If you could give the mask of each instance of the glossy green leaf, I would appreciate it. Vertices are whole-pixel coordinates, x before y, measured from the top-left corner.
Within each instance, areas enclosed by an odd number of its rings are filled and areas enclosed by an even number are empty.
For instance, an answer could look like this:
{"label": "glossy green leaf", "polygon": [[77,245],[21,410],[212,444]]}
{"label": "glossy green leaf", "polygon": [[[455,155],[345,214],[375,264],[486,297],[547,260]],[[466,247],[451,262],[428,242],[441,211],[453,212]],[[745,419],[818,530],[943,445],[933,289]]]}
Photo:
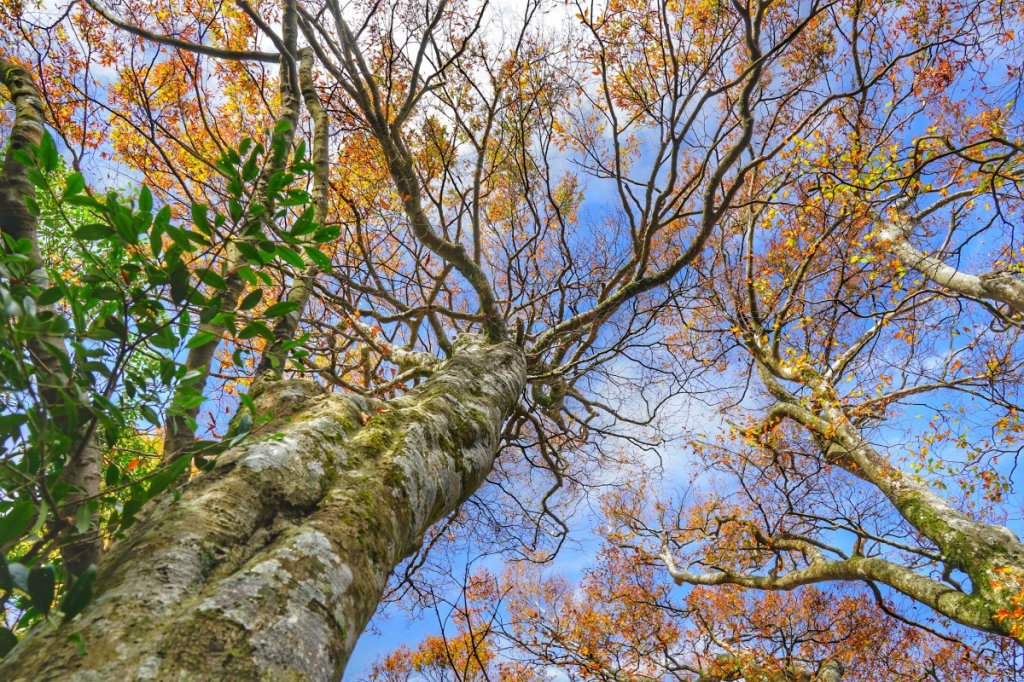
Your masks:
{"label": "glossy green leaf", "polygon": [[49,565],[44,565],[30,569],[27,584],[33,606],[43,614],[49,613],[54,598],[56,578],[53,566]]}

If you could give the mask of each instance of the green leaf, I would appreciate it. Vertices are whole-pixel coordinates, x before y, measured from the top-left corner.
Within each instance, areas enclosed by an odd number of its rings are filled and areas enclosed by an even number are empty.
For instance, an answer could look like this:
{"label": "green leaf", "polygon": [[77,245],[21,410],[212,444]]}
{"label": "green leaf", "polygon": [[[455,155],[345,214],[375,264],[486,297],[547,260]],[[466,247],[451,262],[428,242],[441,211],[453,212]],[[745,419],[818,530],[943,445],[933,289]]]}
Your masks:
{"label": "green leaf", "polygon": [[155,258],[158,258],[163,249],[163,236],[168,229],[171,212],[169,206],[164,206],[158,212],[153,222],[149,237],[150,245],[151,250]]}
{"label": "green leaf", "polygon": [[75,172],[67,176],[65,189],[62,196],[66,199],[71,196],[79,195],[84,190],[85,184],[84,176],[79,172]]}
{"label": "green leaf", "polygon": [[142,415],[149,423],[155,426],[159,426],[163,423],[155,409],[149,405],[143,404],[139,408]]}
{"label": "green leaf", "polygon": [[48,188],[49,184],[46,177],[36,168],[28,168],[27,174],[33,185],[42,189]]}
{"label": "green leaf", "polygon": [[58,302],[63,296],[63,290],[59,287],[52,287],[42,292],[36,300],[38,306],[49,306]]}
{"label": "green leaf", "polygon": [[35,513],[35,506],[30,500],[19,500],[13,504],[10,510],[0,520],[0,547],[16,540],[31,526]]}
{"label": "green leaf", "polygon": [[34,165],[34,156],[30,153],[28,149],[12,149],[9,151],[14,161],[22,165],[30,167]]}
{"label": "green leaf", "polygon": [[75,645],[77,654],[81,657],[86,655],[87,650],[85,644],[84,636],[79,632],[75,632],[68,635],[68,639]]}
{"label": "green leaf", "polygon": [[[108,487],[112,487],[118,484],[121,472],[118,466],[113,463],[108,463],[104,475],[104,484]],[[151,411],[153,410],[148,406],[142,406]],[[149,423],[157,425],[154,421]],[[144,411],[143,416],[146,416]]]}
{"label": "green leaf", "polygon": [[27,567],[22,564],[17,562],[8,564],[8,573],[12,585],[28,593],[28,583],[29,571]]}
{"label": "green leaf", "polygon": [[252,321],[237,334],[238,338],[243,340],[253,338],[257,336],[261,336],[269,340],[273,340],[274,338],[273,334],[269,328],[266,325],[259,321]]}
{"label": "green leaf", "polygon": [[305,263],[300,255],[296,252],[288,247],[282,246],[278,246],[275,251],[275,254],[290,265],[300,268],[305,266]]}
{"label": "green leaf", "polygon": [[93,289],[92,288],[91,295],[97,299],[102,300],[108,300],[112,301],[121,299],[121,294],[116,288],[108,286],[100,286]]}
{"label": "green leaf", "polygon": [[52,566],[47,564],[30,570],[28,578],[28,590],[33,606],[43,614],[48,613],[53,602],[55,587],[55,573]]}
{"label": "green leaf", "polygon": [[201,204],[193,203],[191,207],[191,212],[194,224],[203,232],[210,235],[212,231],[209,223],[208,214],[208,206]]}
{"label": "green leaf", "polygon": [[268,190],[273,193],[278,192],[293,181],[295,177],[288,173],[280,170],[273,173],[267,185]]}
{"label": "green leaf", "polygon": [[184,413],[193,408],[198,407],[204,403],[206,399],[204,395],[200,392],[193,389],[187,391],[183,390],[177,396],[173,408],[174,411]]}
{"label": "green leaf", "polygon": [[163,491],[176,481],[179,480],[190,463],[190,457],[184,456],[176,459],[161,472],[152,478],[146,492],[146,496],[150,499],[156,495]]}
{"label": "green leaf", "polygon": [[142,507],[146,499],[137,498],[137,497],[128,500],[123,506],[121,514],[121,524],[122,528],[126,528],[133,524],[135,516]]}
{"label": "green leaf", "polygon": [[100,211],[105,211],[107,206],[89,195],[83,194],[70,196],[65,198],[65,202],[71,205],[85,207]]}
{"label": "green leaf", "polygon": [[217,334],[207,331],[199,331],[190,338],[186,344],[186,348],[190,349],[203,346],[219,338]]}
{"label": "green leaf", "polygon": [[246,182],[251,182],[257,175],[259,171],[258,163],[259,159],[256,154],[251,154],[242,168],[242,179]]}
{"label": "green leaf", "polygon": [[172,298],[176,303],[180,303],[188,297],[190,288],[189,281],[189,273],[187,268],[181,260],[177,260],[171,266],[169,274],[171,294]]}
{"label": "green leaf", "polygon": [[59,158],[55,143],[49,132],[44,132],[39,147],[40,152],[39,155],[42,168],[46,171],[52,172],[57,169]]}
{"label": "green leaf", "polygon": [[95,241],[109,238],[115,234],[115,230],[106,224],[100,223],[92,223],[83,226],[74,231],[73,236],[77,239],[85,241]]}
{"label": "green leaf", "polygon": [[237,269],[235,274],[248,284],[255,286],[258,282],[256,275],[253,272],[248,266],[242,265]]}
{"label": "green leaf", "polygon": [[153,199],[152,194],[148,186],[143,185],[140,190],[138,201],[138,211],[148,214],[152,212],[153,204]]}
{"label": "green leaf", "polygon": [[295,311],[299,306],[299,302],[284,300],[269,306],[264,312],[265,317],[281,317]]}
{"label": "green leaf", "polygon": [[309,203],[311,200],[309,193],[303,190],[289,190],[287,194],[287,198],[279,203],[280,206],[303,206]]}
{"label": "green leaf", "polygon": [[248,411],[239,416],[235,426],[235,431],[233,435],[237,437],[246,435],[252,430],[253,424],[253,420],[251,415]]}
{"label": "green leaf", "polygon": [[88,531],[93,522],[93,516],[95,509],[95,500],[90,503],[84,503],[79,506],[76,512],[75,519],[75,527],[78,533],[84,533]]}
{"label": "green leaf", "polygon": [[0,415],[0,435],[13,433],[19,429],[22,425],[28,421],[29,417],[23,413],[12,413],[14,414]]}
{"label": "green leaf", "polygon": [[264,256],[262,252],[247,241],[238,241],[235,244],[239,251],[245,258],[248,261],[252,263],[265,264],[268,260],[269,257]]}
{"label": "green leaf", "polygon": [[329,227],[325,227],[317,230],[312,239],[317,243],[324,243],[332,241],[338,238],[342,232],[339,226],[333,226]]}
{"label": "green leaf", "polygon": [[216,289],[220,289],[222,290],[227,288],[227,284],[223,277],[217,273],[208,269],[200,271],[199,276],[200,280],[205,284]]}
{"label": "green leaf", "polygon": [[262,298],[263,294],[263,289],[256,289],[245,296],[242,300],[238,307],[239,310],[244,311],[250,310],[258,304]]}
{"label": "green leaf", "polygon": [[189,238],[189,232],[185,230],[172,226],[167,226],[166,231],[176,246],[178,246],[183,252],[187,252],[191,251],[191,242]]}
{"label": "green leaf", "polygon": [[96,576],[96,569],[94,565],[90,565],[84,572],[75,579],[61,603],[61,610],[64,614],[63,622],[67,622],[82,611],[92,598],[92,589]]}
{"label": "green leaf", "polygon": [[310,247],[304,247],[304,250],[308,258],[316,265],[324,271],[330,271],[333,267],[333,263],[329,257],[318,249]]}
{"label": "green leaf", "polygon": [[163,328],[155,335],[150,339],[154,346],[168,350],[177,350],[179,343],[179,339],[174,333],[170,326]]}
{"label": "green leaf", "polygon": [[292,130],[292,124],[290,120],[286,118],[281,118],[276,122],[274,130],[274,135],[281,135]]}
{"label": "green leaf", "polygon": [[319,226],[314,220],[314,207],[308,207],[295,222],[289,234],[293,237],[298,237],[303,236],[312,232]]}

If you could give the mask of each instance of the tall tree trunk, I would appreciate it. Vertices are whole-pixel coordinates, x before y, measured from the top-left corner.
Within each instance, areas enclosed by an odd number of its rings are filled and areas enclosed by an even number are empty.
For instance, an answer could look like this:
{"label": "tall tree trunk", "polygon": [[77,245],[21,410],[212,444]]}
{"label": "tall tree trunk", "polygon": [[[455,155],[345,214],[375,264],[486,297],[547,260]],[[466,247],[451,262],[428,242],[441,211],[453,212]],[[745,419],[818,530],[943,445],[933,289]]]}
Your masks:
{"label": "tall tree trunk", "polygon": [[[313,51],[307,47],[300,50],[299,84],[304,103],[313,120],[313,138],[311,159],[314,166],[311,196],[315,212],[314,221],[321,227],[326,225],[328,210],[328,196],[330,180],[330,168],[329,147],[330,125],[329,117],[318,97],[313,78]],[[295,310],[279,318],[273,329],[274,339],[265,349],[253,381],[254,386],[269,377],[279,379],[284,370],[287,355],[282,346],[295,338],[302,316],[313,290],[314,281],[320,269],[303,255],[306,266],[292,281],[286,300],[296,304]]]}
{"label": "tall tree trunk", "polygon": [[[256,178],[253,203],[265,205],[268,209],[262,216],[246,219],[241,231],[241,239],[248,238],[259,231],[267,216],[273,214],[274,204],[266,197],[271,176],[285,168],[293,143],[299,117],[301,103],[294,61],[297,41],[297,9],[294,0],[282,0],[282,47],[279,90],[281,117],[291,124],[282,135],[287,152],[271,162],[267,163]],[[196,420],[200,407],[196,406],[167,416],[163,449],[163,461],[168,462],[191,453],[196,434]],[[205,391],[216,350],[226,329],[224,323],[208,321],[199,324],[197,331],[214,335],[210,341],[190,349],[185,361],[187,369],[201,372],[201,378],[190,386],[190,390]],[[246,262],[241,252],[230,243],[220,271],[226,284],[221,294],[222,312],[235,312],[245,288],[245,282],[237,272]],[[179,389],[171,403],[177,402],[180,393]]]}
{"label": "tall tree trunk", "polygon": [[[454,355],[423,384],[401,397],[379,405],[321,391],[313,383],[301,380],[272,382],[256,403],[276,417],[269,430],[221,456],[214,470],[186,485],[179,499],[165,494],[101,563],[95,600],[76,620],[60,629],[49,624],[24,639],[0,667],[0,680],[338,680],[358,637],[374,611],[393,568],[417,547],[429,526],[453,510],[480,485],[493,464],[501,429],[525,386],[524,352],[510,341],[490,346],[478,337],[464,336],[456,343]],[[86,650],[81,656],[67,637],[80,633]]]}
{"label": "tall tree trunk", "polygon": [[[28,208],[26,200],[35,197],[35,189],[29,178],[28,169],[15,158],[17,151],[27,151],[39,146],[43,136],[45,123],[43,103],[31,73],[20,65],[0,59],[0,82],[7,88],[16,111],[6,156],[0,169],[0,232],[13,240],[26,240],[32,245],[28,253],[36,268],[32,276],[33,282],[42,289],[49,288],[49,279],[39,247],[38,220]],[[97,445],[92,420],[69,424],[60,420],[58,427],[73,435],[70,455],[63,465],[60,479],[70,487],[61,504],[59,516],[68,523],[62,530],[61,551],[65,567],[71,575],[79,575],[91,565],[98,562],[101,554],[101,540],[94,529],[79,534],[73,524],[83,502],[97,496],[100,488],[100,449]],[[70,357],[64,338],[49,336],[33,340],[27,349],[40,369],[40,395],[44,406],[51,409],[67,398],[61,392],[72,383],[73,377],[64,372],[59,354]]]}

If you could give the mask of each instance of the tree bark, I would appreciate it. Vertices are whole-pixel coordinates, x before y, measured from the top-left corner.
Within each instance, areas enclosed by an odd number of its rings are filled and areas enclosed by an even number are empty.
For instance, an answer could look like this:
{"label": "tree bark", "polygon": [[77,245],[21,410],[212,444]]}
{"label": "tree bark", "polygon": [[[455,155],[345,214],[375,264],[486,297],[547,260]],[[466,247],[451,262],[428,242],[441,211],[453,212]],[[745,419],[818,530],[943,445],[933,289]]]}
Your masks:
{"label": "tree bark", "polygon": [[[17,151],[28,151],[40,145],[46,127],[42,98],[30,72],[18,64],[0,58],[0,82],[7,88],[15,109],[15,117],[10,135],[7,153],[0,169],[0,232],[13,240],[26,240],[32,245],[28,253],[35,266],[31,281],[42,289],[49,288],[50,282],[39,247],[38,219],[28,208],[27,199],[35,198],[35,188],[29,178],[28,170],[15,156]],[[90,422],[73,424],[59,423],[58,427],[70,430],[73,437],[70,455],[62,466],[60,480],[69,486],[69,491],[61,504],[59,515],[68,522],[62,532],[61,553],[67,571],[75,577],[100,560],[101,541],[95,528],[79,534],[73,524],[83,502],[98,495],[100,486],[100,466],[101,452]],[[61,392],[72,383],[73,378],[64,371],[61,360],[50,348],[55,348],[66,357],[70,357],[64,337],[47,336],[30,341],[28,350],[40,369],[40,395],[45,406],[53,407],[65,399]],[[52,310],[52,305],[41,308]]]}
{"label": "tree bark", "polygon": [[[47,624],[24,639],[0,667],[0,678],[7,680],[337,680],[363,628],[375,610],[392,569],[417,547],[429,526],[453,510],[482,483],[494,460],[502,427],[524,388],[526,372],[523,350],[511,342],[491,345],[472,335],[457,341],[454,355],[425,382],[400,398],[378,404],[322,391],[304,380],[272,382],[256,402],[276,417],[269,430],[220,456],[214,470],[187,484],[178,499],[164,494],[100,565],[96,597],[82,615],[62,628]],[[85,650],[81,656],[67,637],[82,636]]]}
{"label": "tree bark", "polygon": [[[292,0],[281,0],[283,50],[281,55],[279,93],[281,105],[281,118],[289,121],[290,125],[282,135],[287,152],[276,159],[269,159],[255,181],[253,203],[262,204],[268,209],[262,216],[246,218],[241,230],[241,238],[245,239],[258,232],[267,215],[272,215],[274,206],[267,196],[269,182],[274,173],[284,169],[294,141],[301,105],[294,65],[297,40],[297,8]],[[165,426],[165,434],[162,460],[167,463],[191,453],[196,434],[196,420],[201,406],[196,406],[168,416]],[[224,323],[200,322],[197,331],[214,335],[211,341],[190,349],[185,362],[187,369],[201,371],[201,378],[190,387],[200,392],[205,391],[216,350],[226,329]],[[236,271],[246,262],[240,251],[230,243],[220,271],[226,284],[221,295],[222,311],[234,313],[245,288],[245,282]],[[177,402],[180,388],[171,403]]]}
{"label": "tree bark", "polygon": [[972,298],[1005,304],[1017,315],[1024,314],[1024,282],[1008,271],[992,271],[976,275],[965,273],[949,265],[940,259],[922,252],[911,244],[908,238],[912,225],[909,219],[898,216],[891,220],[883,223],[878,232],[879,240],[889,242],[890,248],[905,264],[938,285]]}
{"label": "tree bark", "polygon": [[[779,400],[768,413],[771,419],[787,417],[809,429],[820,441],[825,462],[839,466],[876,487],[915,531],[935,545],[944,565],[963,571],[971,579],[966,590],[880,556],[851,556],[833,560],[827,559],[819,546],[793,535],[757,540],[774,551],[798,552],[810,560],[805,567],[764,575],[721,570],[699,574],[678,568],[667,550],[661,556],[676,584],[709,585],[729,584],[764,590],[790,590],[803,585],[832,581],[869,581],[884,584],[965,626],[1023,641],[1018,617],[1005,617],[1016,609],[1024,582],[1024,543],[1008,528],[974,519],[932,491],[928,485],[896,467],[864,438],[847,416],[833,386],[813,369],[784,370],[780,365],[758,364],[768,392]],[[801,382],[813,390],[813,409],[799,402],[776,381],[775,377]],[[753,345],[762,359],[767,356],[763,349]]]}

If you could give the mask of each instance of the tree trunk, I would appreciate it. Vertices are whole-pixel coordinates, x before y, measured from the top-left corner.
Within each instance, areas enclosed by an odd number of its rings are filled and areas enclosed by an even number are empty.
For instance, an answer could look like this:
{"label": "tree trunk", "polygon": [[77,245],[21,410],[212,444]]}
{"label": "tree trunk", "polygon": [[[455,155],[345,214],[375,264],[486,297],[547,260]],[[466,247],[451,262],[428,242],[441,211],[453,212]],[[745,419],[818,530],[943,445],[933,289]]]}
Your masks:
{"label": "tree trunk", "polygon": [[[28,253],[36,268],[32,275],[33,283],[44,290],[51,285],[39,247],[38,219],[28,208],[27,200],[35,197],[35,188],[29,177],[29,170],[15,158],[15,151],[28,151],[39,146],[45,129],[44,104],[30,72],[20,65],[0,59],[0,81],[8,90],[15,109],[15,119],[11,131],[6,155],[0,168],[0,233],[14,240],[26,240],[32,245]],[[73,577],[82,574],[89,566],[98,562],[101,555],[101,542],[95,528],[79,534],[73,525],[83,501],[97,496],[100,488],[100,464],[101,454],[91,422],[67,424],[62,418],[57,426],[72,434],[71,456],[63,463],[60,480],[69,486],[69,491],[62,502],[59,515],[70,522],[62,529],[61,552],[65,568]],[[38,375],[41,401],[50,409],[65,399],[60,392],[73,382],[63,368],[61,357],[71,358],[64,337],[47,336],[30,340],[27,349],[42,372]],[[43,306],[41,310],[54,310],[53,306]]]}
{"label": "tree trunk", "polygon": [[[375,610],[393,568],[417,547],[429,526],[453,510],[481,484],[493,463],[502,426],[525,387],[525,359],[521,348],[509,342],[489,346],[477,337],[464,336],[456,343],[454,355],[424,383],[400,398],[380,404],[324,393],[308,380],[273,382],[256,401],[276,418],[262,434],[222,455],[214,470],[186,485],[179,499],[165,494],[101,563],[95,599],[77,620],[61,628],[49,625],[25,638],[0,667],[0,680],[338,680],[359,635]],[[80,633],[86,650],[81,656],[67,637]]]}
{"label": "tree trunk", "polygon": [[[267,210],[260,216],[246,218],[241,231],[241,239],[250,238],[259,232],[268,215],[274,214],[274,203],[268,199],[268,188],[271,177],[276,173],[285,169],[298,125],[300,110],[299,86],[290,57],[282,54],[279,90],[281,117],[289,122],[289,127],[281,134],[286,152],[276,157],[271,151],[267,163],[256,178],[252,203],[265,206]],[[168,462],[190,454],[194,443],[199,405],[167,417],[162,461]],[[198,325],[198,332],[213,335],[210,341],[190,349],[185,362],[186,369],[200,371],[203,376],[189,388],[201,392],[205,390],[212,367],[216,350],[226,329],[224,323],[208,321]],[[228,244],[227,253],[220,273],[226,282],[221,294],[222,312],[234,313],[245,290],[245,282],[237,271],[247,261],[234,244]],[[296,53],[298,16],[295,2],[282,2],[282,40],[289,54]],[[172,403],[177,403],[179,388]]]}

